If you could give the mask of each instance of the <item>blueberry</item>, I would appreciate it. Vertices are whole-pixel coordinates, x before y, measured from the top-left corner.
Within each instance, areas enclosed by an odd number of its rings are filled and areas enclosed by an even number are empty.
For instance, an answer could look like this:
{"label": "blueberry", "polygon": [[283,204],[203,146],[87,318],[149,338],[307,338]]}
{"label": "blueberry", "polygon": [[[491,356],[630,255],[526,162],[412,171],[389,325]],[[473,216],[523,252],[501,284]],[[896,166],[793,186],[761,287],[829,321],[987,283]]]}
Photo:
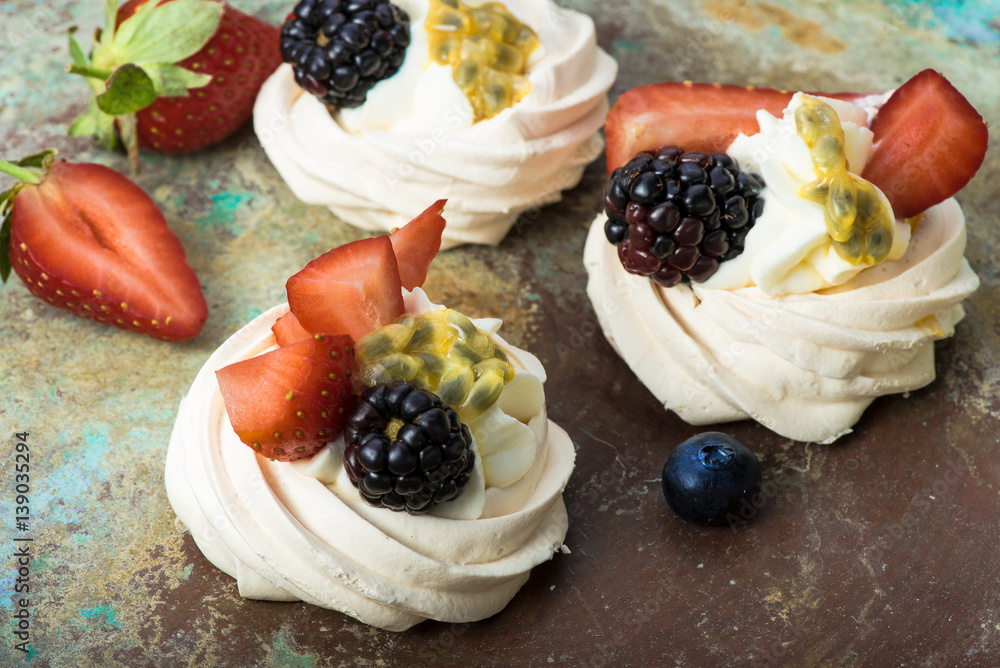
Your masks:
{"label": "blueberry", "polygon": [[728,516],[738,515],[743,499],[748,500],[760,490],[761,475],[759,462],[751,450],[728,435],[718,432],[706,432],[693,437],[678,445],[668,458],[663,468],[662,485],[664,496],[671,509],[686,521],[706,525],[726,525]]}

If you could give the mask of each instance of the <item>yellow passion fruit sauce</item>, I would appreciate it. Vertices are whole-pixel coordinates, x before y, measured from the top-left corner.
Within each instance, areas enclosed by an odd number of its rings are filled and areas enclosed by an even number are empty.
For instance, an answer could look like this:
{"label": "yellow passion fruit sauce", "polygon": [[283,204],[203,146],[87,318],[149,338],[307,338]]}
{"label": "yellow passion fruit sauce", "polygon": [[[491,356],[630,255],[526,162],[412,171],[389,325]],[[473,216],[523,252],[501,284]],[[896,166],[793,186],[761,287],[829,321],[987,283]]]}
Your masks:
{"label": "yellow passion fruit sauce", "polygon": [[418,315],[406,314],[395,321],[368,334],[356,343],[356,354],[361,378],[369,386],[400,379],[408,381],[439,396],[443,402],[455,410],[463,422],[482,414],[497,400],[504,386],[514,376],[514,368],[489,334],[478,328],[464,315],[451,309],[441,309]]}
{"label": "yellow passion fruit sauce", "polygon": [[491,118],[524,98],[531,91],[531,85],[526,76],[528,57],[541,43],[532,29],[518,20],[500,2],[489,2],[472,8],[459,0],[431,0],[425,26],[428,38],[430,60],[443,65],[451,65],[454,79],[472,106],[476,121]]}
{"label": "yellow passion fruit sauce", "polygon": [[805,141],[809,149],[814,167],[819,176],[817,180],[802,187],[798,195],[808,200],[824,205],[824,215],[827,232],[838,255],[855,266],[870,266],[883,262],[888,256],[893,244],[894,218],[888,205],[872,184],[848,172],[844,144],[844,135],[838,115],[831,106],[816,98],[803,95],[802,104],[794,113],[797,134]]}

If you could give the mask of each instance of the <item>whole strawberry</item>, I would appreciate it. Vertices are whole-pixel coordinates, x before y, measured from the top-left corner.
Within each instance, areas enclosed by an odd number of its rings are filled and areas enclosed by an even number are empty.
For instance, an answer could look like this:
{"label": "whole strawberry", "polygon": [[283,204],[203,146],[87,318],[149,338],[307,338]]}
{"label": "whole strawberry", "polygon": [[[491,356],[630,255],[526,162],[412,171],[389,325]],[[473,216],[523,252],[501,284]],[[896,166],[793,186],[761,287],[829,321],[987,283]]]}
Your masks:
{"label": "whole strawberry", "polygon": [[117,141],[116,129],[135,164],[139,148],[168,153],[192,152],[210,146],[230,135],[249,119],[259,87],[281,62],[278,28],[215,0],[130,0],[118,8],[109,0],[105,6],[106,21],[116,29],[101,32],[89,60],[71,34],[70,45],[73,63],[67,70],[85,76],[96,94],[88,110],[69,128],[71,136],[94,136],[97,142],[113,149]]}
{"label": "whole strawberry", "polygon": [[186,260],[185,251],[153,201],[140,187],[119,173],[100,164],[53,162],[55,151],[45,151],[12,164],[0,161],[0,171],[15,177],[19,181],[0,195],[0,277],[5,283],[12,269],[37,298],[85,318],[168,341],[183,340],[198,336],[207,317],[207,307],[197,276]]}

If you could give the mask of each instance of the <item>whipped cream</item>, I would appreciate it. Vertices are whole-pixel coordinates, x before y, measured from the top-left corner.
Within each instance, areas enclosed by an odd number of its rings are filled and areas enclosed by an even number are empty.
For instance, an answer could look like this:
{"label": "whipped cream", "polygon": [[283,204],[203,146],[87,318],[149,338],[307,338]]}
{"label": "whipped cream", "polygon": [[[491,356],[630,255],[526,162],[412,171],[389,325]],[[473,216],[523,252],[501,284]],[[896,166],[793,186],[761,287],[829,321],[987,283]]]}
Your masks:
{"label": "whipped cream", "polygon": [[[207,559],[236,579],[242,597],[269,600],[300,600],[342,612],[370,625],[401,631],[427,618],[450,622],[476,621],[500,612],[525,582],[532,567],[551,558],[562,547],[569,523],[562,495],[573,467],[575,452],[567,433],[546,418],[544,405],[536,400],[545,373],[537,359],[495,337],[523,379],[498,401],[504,414],[532,433],[533,467],[505,485],[485,486],[483,475],[452,504],[467,496],[481,507],[477,519],[449,519],[447,502],[436,515],[413,516],[368,506],[349,482],[338,455],[344,441],[334,442],[309,459],[291,464],[266,460],[241,443],[230,425],[215,377],[217,369],[273,347],[272,324],[289,310],[286,303],[270,309],[232,336],[206,362],[180,406],[167,455],[166,480],[169,501]],[[501,419],[500,433],[510,425]],[[476,457],[489,460],[489,452]]]}
{"label": "whipped cream", "polygon": [[328,206],[339,218],[364,229],[388,231],[411,220],[435,199],[449,198],[449,224],[444,234],[443,249],[465,243],[499,244],[522,212],[560,200],[561,192],[578,184],[584,168],[600,154],[604,144],[599,133],[608,109],[606,95],[617,74],[617,63],[597,46],[593,21],[585,15],[558,7],[552,0],[510,0],[504,3],[509,11],[536,31],[541,41],[539,55],[527,75],[533,89],[524,99],[490,119],[471,124],[471,108],[451,78],[450,68],[428,63],[421,18],[426,11],[426,0],[409,0],[401,4],[411,14],[413,38],[401,71],[376,85],[362,108],[337,112],[333,118],[320,100],[298,89],[290,65],[282,65],[261,88],[254,110],[254,126],[265,152],[296,196],[306,203]]}
{"label": "whipped cream", "polygon": [[[817,178],[807,148],[788,121],[802,95],[796,95],[781,120],[759,111],[760,134],[736,139],[728,151],[744,169],[761,172],[766,182],[764,212],[747,237],[744,253],[726,263],[706,282],[662,288],[648,278],[627,273],[603,231],[606,216],[598,215],[591,227],[583,254],[588,276],[587,291],[607,339],[644,384],[669,409],[691,424],[700,425],[752,418],[780,435],[796,440],[828,443],[849,432],[868,405],[878,396],[909,391],[928,385],[935,377],[933,341],[953,336],[955,326],[965,315],[960,302],[978,287],[978,279],[964,257],[966,238],[964,214],[954,198],[944,201],[910,222],[895,221],[894,247],[887,261],[868,268],[853,267],[832,251],[819,206],[797,195],[801,186]],[[871,148],[866,109],[826,98],[842,118],[849,170],[861,172]]]}
{"label": "whipped cream", "polygon": [[[399,0],[393,3],[408,13],[411,21],[411,42],[400,70],[393,76],[378,83],[368,94],[365,103],[358,107],[338,110],[335,114],[336,121],[348,131],[355,133],[365,130],[384,130],[404,134],[430,135],[436,132],[452,132],[471,127],[474,122],[474,111],[471,104],[454,80],[451,67],[434,62],[430,57],[427,32],[423,28],[430,6],[429,0]],[[530,56],[527,63],[530,68],[541,62],[546,52],[544,46],[539,46]],[[519,20],[527,20],[517,15],[516,6],[512,11]],[[447,121],[442,127],[442,118]]]}
{"label": "whipped cream", "polygon": [[[765,209],[747,236],[745,251],[734,259],[721,264],[718,271],[702,285],[707,288],[732,289],[755,286],[768,295],[776,296],[791,293],[807,293],[845,283],[865,268],[839,257],[826,230],[823,205],[799,196],[800,190],[817,178],[808,146],[796,131],[794,112],[801,106],[803,93],[796,93],[780,119],[763,110],[756,112],[761,132],[751,136],[739,135],[726,152],[737,161],[743,170],[761,175],[765,183],[763,194]],[[872,144],[872,133],[866,126],[868,114],[865,109],[845,101],[818,97],[834,109],[840,119],[845,141],[844,146],[849,172],[861,174],[868,159]],[[910,234],[910,225],[897,219],[889,260],[899,259],[905,251]],[[888,208],[888,202],[880,191],[876,191]]]}

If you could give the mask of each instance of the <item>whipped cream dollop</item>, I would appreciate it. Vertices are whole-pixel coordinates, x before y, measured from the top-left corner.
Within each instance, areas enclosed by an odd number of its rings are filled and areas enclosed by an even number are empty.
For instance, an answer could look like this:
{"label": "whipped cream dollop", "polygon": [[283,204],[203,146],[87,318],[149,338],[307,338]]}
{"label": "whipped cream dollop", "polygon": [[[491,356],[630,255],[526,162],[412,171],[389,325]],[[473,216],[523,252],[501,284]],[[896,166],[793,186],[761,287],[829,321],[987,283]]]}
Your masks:
{"label": "whipped cream dollop", "polygon": [[[948,199],[909,223],[896,221],[897,241],[889,260],[868,268],[851,267],[828,248],[821,221],[805,200],[796,201],[800,182],[816,179],[783,121],[760,112],[762,135],[738,138],[731,148],[745,164],[760,166],[766,181],[764,214],[747,237],[745,253],[721,265],[716,275],[706,282],[662,288],[648,278],[627,273],[603,231],[606,216],[598,215],[589,232],[583,256],[588,275],[587,291],[606,338],[644,384],[669,409],[691,424],[702,425],[751,418],[784,437],[801,441],[829,443],[848,432],[877,396],[910,391],[927,385],[935,378],[933,342],[953,335],[955,325],[965,316],[961,301],[978,288],[978,279],[964,257],[966,238],[964,213],[954,199]],[[862,169],[872,142],[863,126],[865,112],[837,103],[848,141],[847,154],[851,171]]]}
{"label": "whipped cream dollop", "polygon": [[[795,113],[803,104],[803,92],[795,94],[780,119],[761,109],[756,114],[761,131],[751,136],[739,135],[726,152],[737,161],[742,170],[763,176],[765,207],[747,236],[744,252],[735,258],[721,264],[718,271],[702,285],[707,288],[732,289],[755,286],[765,293],[774,296],[790,293],[807,293],[845,283],[865,268],[838,255],[826,228],[823,204],[801,197],[800,191],[818,178],[809,147],[796,130]],[[833,108],[839,118],[844,136],[844,149],[848,170],[855,175],[861,174],[871,151],[873,134],[866,126],[870,111],[851,103],[835,99],[813,96]],[[899,259],[905,251],[910,235],[910,226],[905,221],[896,220],[889,260]],[[892,209],[882,192],[875,189],[887,208]]]}
{"label": "whipped cream dollop", "polygon": [[525,98],[491,118],[473,123],[471,107],[451,77],[451,68],[429,62],[422,20],[427,11],[427,0],[404,0],[398,4],[410,14],[412,41],[398,74],[375,85],[362,107],[330,113],[318,99],[302,91],[295,83],[290,65],[280,66],[259,92],[254,112],[254,126],[265,152],[296,196],[306,203],[327,206],[343,220],[366,229],[387,231],[406,223],[426,208],[426,201],[449,198],[449,224],[444,234],[443,249],[465,243],[499,244],[521,212],[560,200],[562,191],[578,184],[584,168],[602,152],[603,141],[599,132],[608,110],[606,95],[617,74],[617,63],[597,46],[593,21],[585,15],[558,7],[552,0],[510,0],[504,3],[508,10],[537,33],[541,44],[527,74],[532,89]]}
{"label": "whipped cream dollop", "polygon": [[[567,433],[546,418],[544,403],[536,399],[545,373],[537,359],[495,337],[517,371],[497,409],[508,419],[494,415],[476,428],[478,473],[457,501],[441,504],[435,514],[415,516],[372,507],[362,500],[344,472],[342,462],[343,438],[328,445],[313,457],[293,464],[271,461],[257,455],[238,439],[230,424],[215,377],[217,369],[267,350],[275,344],[270,326],[289,309],[286,303],[270,309],[232,336],[209,358],[181,403],[167,454],[166,485],[170,503],[206,558],[236,579],[240,594],[247,598],[288,601],[299,600],[342,612],[368,624],[390,630],[404,630],[427,618],[449,622],[468,622],[486,618],[502,610],[528,578],[531,569],[562,548],[569,522],[562,495],[573,468],[575,452]],[[531,466],[502,485],[487,486],[483,470],[506,433],[524,449],[523,432],[510,425],[511,418],[531,434]],[[408,309],[424,298],[419,290],[406,298]]]}

